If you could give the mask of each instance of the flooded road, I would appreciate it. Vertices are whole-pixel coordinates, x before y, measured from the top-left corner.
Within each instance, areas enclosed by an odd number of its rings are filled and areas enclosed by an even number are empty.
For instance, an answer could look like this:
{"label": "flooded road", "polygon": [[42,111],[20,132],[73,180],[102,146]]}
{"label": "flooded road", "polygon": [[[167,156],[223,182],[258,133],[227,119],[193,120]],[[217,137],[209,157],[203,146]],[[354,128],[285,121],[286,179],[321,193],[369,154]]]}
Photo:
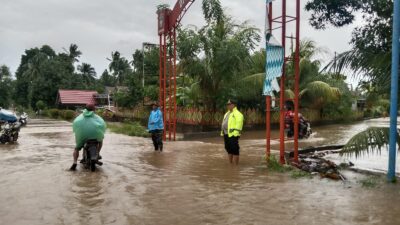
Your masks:
{"label": "flooded road", "polygon": [[[314,147],[326,145],[335,145],[346,144],[347,141],[356,134],[370,127],[389,127],[389,118],[380,118],[346,124],[337,124],[322,126],[312,127],[313,133],[310,138],[299,141],[299,147],[301,148]],[[346,162],[350,161],[354,163],[356,168],[366,170],[382,173],[387,172],[388,154],[387,149],[383,149],[380,153],[365,155],[361,158],[349,157],[341,157],[337,154],[330,155],[325,157],[340,164],[340,162]],[[246,148],[256,149],[260,152],[265,151],[265,135],[266,137],[265,131],[247,131],[245,130],[241,139],[240,143],[246,146]],[[274,154],[279,154],[279,130],[273,130],[271,134],[271,152]],[[293,151],[293,140],[285,140],[285,151]],[[209,138],[203,139],[204,141],[212,143],[221,143],[220,137]],[[400,163],[397,163],[396,171],[400,177]],[[397,161],[400,162],[400,157],[397,155]],[[398,127],[400,127],[400,123],[398,123]]]}
{"label": "flooded road", "polygon": [[[182,224],[314,224],[400,224],[400,185],[385,184],[373,189],[364,188],[357,182],[358,176],[347,183],[337,182],[325,179],[293,179],[287,174],[271,173],[266,170],[261,158],[264,148],[264,140],[257,140],[257,135],[262,136],[261,132],[247,132],[241,141],[242,151],[240,166],[236,167],[227,164],[226,156],[220,138],[198,141],[167,142],[163,154],[153,152],[150,139],[130,137],[107,132],[102,153],[104,166],[94,173],[89,172],[78,166],[78,172],[67,171],[72,162],[72,152],[74,141],[70,123],[50,120],[31,120],[27,127],[22,129],[18,143],[14,145],[0,145],[0,224],[159,224],[163,225]],[[343,125],[339,132],[337,127],[319,128],[314,137],[301,145],[307,145],[343,141],[343,134],[356,132],[357,127],[362,130],[367,125],[363,122],[355,125]],[[273,148],[277,150],[277,142]],[[355,174],[345,174],[350,177]]]}

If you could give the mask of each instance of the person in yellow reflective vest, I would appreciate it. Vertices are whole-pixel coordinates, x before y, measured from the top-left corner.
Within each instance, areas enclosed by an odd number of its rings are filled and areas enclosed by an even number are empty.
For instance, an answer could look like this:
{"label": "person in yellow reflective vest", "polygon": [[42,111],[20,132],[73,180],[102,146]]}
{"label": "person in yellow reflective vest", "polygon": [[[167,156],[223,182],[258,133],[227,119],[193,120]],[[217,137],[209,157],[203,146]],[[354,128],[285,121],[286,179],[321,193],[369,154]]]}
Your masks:
{"label": "person in yellow reflective vest", "polygon": [[228,112],[224,116],[222,123],[221,130],[221,135],[224,139],[225,148],[228,154],[229,163],[238,165],[239,161],[239,149],[240,151],[239,143],[239,139],[242,131],[244,118],[242,113],[239,112],[236,106],[238,104],[234,101],[230,100],[227,103]]}

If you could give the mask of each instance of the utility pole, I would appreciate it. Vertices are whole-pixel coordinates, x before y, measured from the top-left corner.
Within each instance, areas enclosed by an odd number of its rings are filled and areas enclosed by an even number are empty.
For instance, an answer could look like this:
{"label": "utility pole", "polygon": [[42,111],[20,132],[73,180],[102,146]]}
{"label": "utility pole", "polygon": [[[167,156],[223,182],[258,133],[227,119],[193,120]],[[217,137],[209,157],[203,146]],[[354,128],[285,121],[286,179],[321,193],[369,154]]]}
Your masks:
{"label": "utility pole", "polygon": [[388,171],[388,181],[395,181],[396,169],[397,138],[398,134],[397,128],[398,100],[398,89],[399,55],[400,21],[400,0],[394,0],[394,12],[393,25],[392,48],[391,83],[391,95],[390,118],[389,154]]}
{"label": "utility pole", "polygon": [[143,56],[142,61],[142,86],[144,89],[145,83],[145,72],[143,71],[145,71],[144,67],[145,69],[145,65],[144,58],[145,60],[144,49],[145,43],[142,43],[142,58]]}

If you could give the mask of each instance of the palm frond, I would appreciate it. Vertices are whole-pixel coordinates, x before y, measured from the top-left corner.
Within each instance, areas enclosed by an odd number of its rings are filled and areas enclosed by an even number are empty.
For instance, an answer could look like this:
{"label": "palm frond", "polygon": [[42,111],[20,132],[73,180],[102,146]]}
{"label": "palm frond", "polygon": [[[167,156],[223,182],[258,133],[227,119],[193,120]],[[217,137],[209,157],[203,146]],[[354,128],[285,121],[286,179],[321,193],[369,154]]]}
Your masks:
{"label": "palm frond", "polygon": [[[389,144],[389,136],[390,130],[386,127],[371,127],[364,131],[357,134],[350,139],[344,147],[340,153],[340,155],[354,156],[357,158],[361,156],[370,154],[376,152],[381,152],[382,148]],[[400,144],[400,137],[398,131],[397,138],[397,143]]]}
{"label": "palm frond", "polygon": [[316,42],[310,39],[304,38],[306,39],[302,39],[300,43],[300,54],[302,59],[311,60],[315,60],[319,61],[319,59],[316,59],[317,57],[327,55],[329,51],[326,48],[318,47]]}
{"label": "palm frond", "polygon": [[247,76],[245,76],[245,77],[240,80],[244,82],[263,83],[265,79],[265,73],[256,73],[258,74],[254,74]]}
{"label": "palm frond", "polygon": [[300,96],[306,95],[310,97],[311,98],[322,98],[326,100],[324,101],[328,101],[337,100],[338,98],[341,94],[339,89],[334,87],[332,87],[328,84],[322,81],[315,81],[308,84],[307,85],[305,89],[301,91]]}
{"label": "palm frond", "polygon": [[284,93],[285,91],[285,98],[288,99],[294,99],[295,95],[293,91],[289,89],[285,89]]}
{"label": "palm frond", "polygon": [[355,77],[368,77],[375,82],[381,85],[387,85],[391,77],[386,75],[390,73],[390,68],[391,64],[390,62],[391,52],[382,52],[378,53],[364,52],[357,49],[352,49],[354,50],[347,51],[340,54],[323,68],[322,71],[326,71],[341,74],[349,74]]}

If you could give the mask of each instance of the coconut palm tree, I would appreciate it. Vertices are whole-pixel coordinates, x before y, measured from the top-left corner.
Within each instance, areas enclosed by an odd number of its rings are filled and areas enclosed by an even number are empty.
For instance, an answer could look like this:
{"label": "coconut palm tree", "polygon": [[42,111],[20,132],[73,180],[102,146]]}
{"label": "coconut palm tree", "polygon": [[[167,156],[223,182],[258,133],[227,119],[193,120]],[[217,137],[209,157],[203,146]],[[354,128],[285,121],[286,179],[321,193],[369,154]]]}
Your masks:
{"label": "coconut palm tree", "polygon": [[29,60],[28,64],[28,68],[23,74],[31,84],[28,87],[28,95],[29,105],[33,107],[32,97],[33,99],[33,92],[35,88],[34,86],[37,84],[37,81],[41,76],[42,71],[41,70],[43,64],[47,57],[44,53],[40,52],[38,52],[34,57]]}
{"label": "coconut palm tree", "polygon": [[372,52],[364,51],[357,49],[353,49],[342,53],[338,55],[335,59],[328,63],[324,70],[337,73],[344,74],[349,74],[356,77],[361,77],[368,78],[368,83],[375,83],[377,89],[380,93],[386,93],[390,88],[390,80],[391,58],[391,52]]}
{"label": "coconut palm tree", "polygon": [[[341,94],[338,88],[334,87],[323,81],[328,79],[325,75],[321,74],[320,69],[321,62],[318,58],[321,54],[325,54],[327,52],[324,48],[319,48],[314,41],[306,39],[300,42],[300,83],[299,85],[301,90],[300,95],[303,105],[311,108],[320,109],[326,104],[338,100]],[[256,68],[256,71],[250,70],[252,72],[259,72],[251,75],[246,75],[240,79],[237,85],[240,91],[240,96],[244,96],[245,99],[255,98],[255,96],[260,96],[265,78],[265,72],[260,72],[265,70],[265,50],[261,50],[264,54],[256,53],[252,56],[250,64],[252,68]],[[294,93],[292,89],[294,85],[292,77],[294,73],[292,64],[287,64],[287,77],[289,78],[286,83],[285,97],[289,99],[294,99]]]}
{"label": "coconut palm tree", "polygon": [[64,50],[69,57],[71,59],[73,63],[78,62],[79,62],[79,59],[78,59],[82,54],[82,52],[78,50],[78,46],[75,44],[71,44],[69,47],[69,48],[67,51],[64,47]]}
{"label": "coconut palm tree", "polygon": [[81,65],[78,65],[78,71],[79,71],[84,83],[85,83],[85,87],[89,87],[90,86],[94,83],[96,78],[96,74],[95,70],[90,64],[86,63],[82,63]]}
{"label": "coconut palm tree", "polygon": [[[324,70],[333,71],[336,73],[347,73],[353,76],[367,78],[367,81],[362,81],[359,86],[367,96],[367,107],[371,108],[375,105],[381,105],[386,109],[389,102],[381,97],[387,95],[390,88],[390,83],[391,55],[391,51],[371,51],[367,48],[352,48],[354,49],[339,54],[337,58],[329,63]],[[374,152],[379,151],[389,143],[389,128],[383,127],[371,127],[364,131],[357,134],[348,141],[341,154],[344,155],[355,155],[356,157]],[[397,143],[400,143],[400,137],[397,138]]]}
{"label": "coconut palm tree", "polygon": [[111,59],[108,58],[106,59],[110,61],[109,68],[109,69],[112,74],[117,81],[118,85],[122,85],[125,80],[127,79],[128,73],[130,73],[133,71],[132,70],[129,64],[129,61],[123,57],[121,57],[120,53],[117,51],[111,53]]}
{"label": "coconut palm tree", "polygon": [[187,28],[179,32],[178,39],[178,53],[180,60],[180,67],[184,73],[198,81],[205,106],[216,109],[220,102],[224,101],[225,95],[229,90],[224,89],[234,80],[235,75],[245,68],[250,58],[250,52],[256,47],[256,43],[260,40],[259,30],[247,23],[237,24],[229,16],[225,15],[218,0],[208,0],[203,2],[203,13],[207,24],[199,30]]}

